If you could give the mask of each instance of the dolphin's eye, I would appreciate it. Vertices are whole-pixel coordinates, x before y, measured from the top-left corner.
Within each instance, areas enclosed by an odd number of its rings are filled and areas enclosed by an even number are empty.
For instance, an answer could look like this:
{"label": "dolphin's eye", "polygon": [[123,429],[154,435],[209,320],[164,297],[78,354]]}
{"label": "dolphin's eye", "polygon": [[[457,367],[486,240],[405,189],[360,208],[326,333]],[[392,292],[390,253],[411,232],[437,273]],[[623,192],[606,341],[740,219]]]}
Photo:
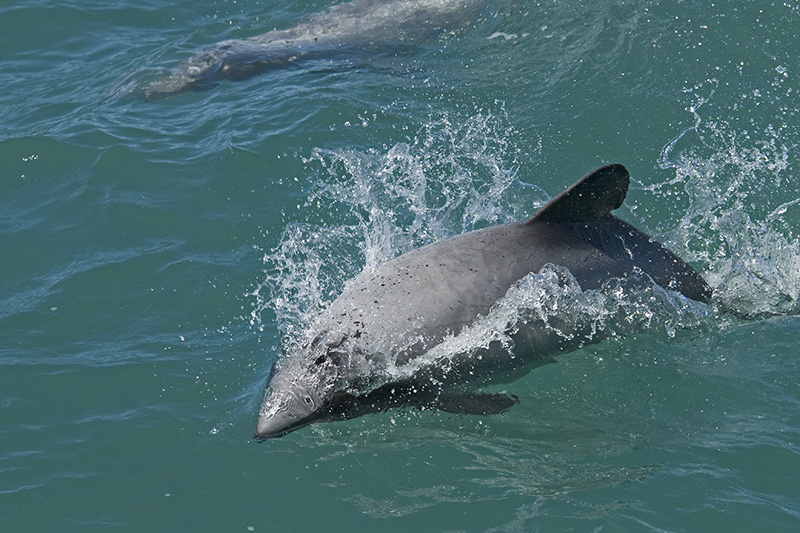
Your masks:
{"label": "dolphin's eye", "polygon": [[306,404],[310,406],[313,405],[313,401],[311,397],[307,395],[305,396],[304,397],[304,401]]}

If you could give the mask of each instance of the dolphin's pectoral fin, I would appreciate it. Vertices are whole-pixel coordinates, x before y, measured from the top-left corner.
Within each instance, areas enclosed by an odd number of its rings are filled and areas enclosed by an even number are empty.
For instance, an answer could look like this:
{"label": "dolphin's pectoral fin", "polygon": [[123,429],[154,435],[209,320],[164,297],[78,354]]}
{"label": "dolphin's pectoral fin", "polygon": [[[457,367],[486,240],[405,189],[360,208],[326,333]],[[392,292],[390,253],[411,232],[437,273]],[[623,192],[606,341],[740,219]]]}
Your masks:
{"label": "dolphin's pectoral fin", "polygon": [[459,414],[468,414],[487,415],[498,414],[506,410],[519,402],[517,396],[500,393],[491,394],[487,393],[473,393],[475,394],[451,395],[439,397],[435,406],[439,409],[447,412]]}

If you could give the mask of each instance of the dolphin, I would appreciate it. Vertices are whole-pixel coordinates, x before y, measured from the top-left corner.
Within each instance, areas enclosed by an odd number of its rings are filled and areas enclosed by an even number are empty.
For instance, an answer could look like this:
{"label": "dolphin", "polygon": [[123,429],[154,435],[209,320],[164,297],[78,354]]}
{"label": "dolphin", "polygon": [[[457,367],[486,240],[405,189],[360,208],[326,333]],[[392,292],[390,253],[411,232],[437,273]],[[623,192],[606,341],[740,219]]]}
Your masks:
{"label": "dolphin", "polygon": [[270,69],[288,66],[301,60],[348,56],[356,52],[384,49],[396,49],[414,44],[446,30],[458,28],[472,19],[486,0],[355,0],[331,7],[290,28],[272,31],[251,38],[226,40],[200,50],[178,66],[167,76],[149,83],[144,89],[143,95],[146,100],[155,100],[184,92],[210,89],[218,80],[243,80]]}
{"label": "dolphin", "polygon": [[[497,302],[532,273],[569,271],[556,285],[576,283],[582,291],[600,289],[608,280],[643,279],[642,272],[662,287],[699,302],[709,302],[712,290],[695,270],[663,246],[610,212],[622,205],[629,186],[629,174],[622,165],[614,164],[595,169],[544,205],[528,221],[475,230],[410,251],[352,280],[315,322],[300,349],[274,364],[258,415],[254,438],[260,440],[278,437],[314,422],[342,420],[407,404],[458,413],[489,414],[501,412],[518,401],[514,396],[478,392],[487,383],[507,382],[541,364],[551,361],[553,356],[599,340],[602,336],[558,326],[559,308],[545,322],[533,320],[518,327],[510,347],[494,340],[482,348],[430,356],[440,347],[490,313]],[[547,290],[534,279],[526,290]]]}

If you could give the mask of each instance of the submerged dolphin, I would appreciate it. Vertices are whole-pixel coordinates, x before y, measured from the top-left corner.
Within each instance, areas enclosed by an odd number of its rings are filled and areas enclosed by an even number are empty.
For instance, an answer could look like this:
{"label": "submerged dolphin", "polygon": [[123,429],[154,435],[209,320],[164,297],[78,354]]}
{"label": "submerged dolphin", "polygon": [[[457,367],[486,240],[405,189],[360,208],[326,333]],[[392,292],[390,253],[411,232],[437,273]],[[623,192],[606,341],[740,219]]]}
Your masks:
{"label": "submerged dolphin", "polygon": [[394,49],[417,42],[447,29],[457,28],[471,19],[486,0],[355,0],[334,6],[311,17],[306,21],[284,30],[276,30],[246,39],[226,40],[199,51],[180,65],[166,78],[154,81],[144,88],[144,99],[155,100],[188,91],[208,89],[219,80],[243,80],[269,69],[287,66],[300,60],[340,56],[375,49]]}
{"label": "submerged dolphin", "polygon": [[523,345],[516,353],[492,341],[483,349],[430,358],[430,350],[463,331],[490,310],[520,279],[553,265],[567,268],[582,290],[598,289],[609,280],[629,277],[643,270],[656,284],[703,303],[710,299],[711,289],[696,271],[656,241],[610,213],[623,203],[629,184],[629,174],[622,165],[609,165],[593,171],[543,206],[527,221],[468,232],[406,253],[353,280],[315,323],[309,342],[274,367],[263,398],[254,437],[258,439],[276,438],[313,422],[343,420],[405,404],[437,408],[452,412],[492,414],[506,409],[517,401],[505,395],[474,392],[483,384],[511,379],[562,352],[599,339],[590,335],[567,335],[552,324],[559,316],[551,316],[550,324],[533,321],[515,332],[514,342]]}

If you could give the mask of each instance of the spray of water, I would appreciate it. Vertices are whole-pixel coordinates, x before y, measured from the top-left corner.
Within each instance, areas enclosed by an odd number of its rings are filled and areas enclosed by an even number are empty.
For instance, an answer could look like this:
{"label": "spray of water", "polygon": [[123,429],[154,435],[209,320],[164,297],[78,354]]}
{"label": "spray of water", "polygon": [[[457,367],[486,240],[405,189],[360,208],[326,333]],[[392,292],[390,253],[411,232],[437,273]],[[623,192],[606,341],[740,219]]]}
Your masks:
{"label": "spray of water", "polygon": [[[693,101],[686,109],[693,115],[694,125],[680,134],[661,151],[660,167],[675,170],[674,179],[652,185],[648,189],[662,198],[668,198],[677,188],[690,202],[671,238],[689,251],[689,260],[707,265],[706,277],[715,290],[715,300],[721,310],[746,317],[797,313],[800,309],[800,242],[797,230],[800,219],[800,194],[791,155],[794,145],[785,140],[796,137],[790,124],[741,127],[725,120],[703,118],[702,108],[714,94],[700,96],[705,86],[690,90]],[[678,144],[690,143],[690,147],[680,150]]]}
{"label": "spray of water", "polygon": [[[525,219],[549,198],[540,188],[525,183],[517,176],[512,133],[504,116],[482,113],[456,121],[444,116],[432,118],[411,142],[399,143],[380,151],[316,150],[305,162],[313,172],[314,184],[303,209],[311,217],[316,210],[325,211],[327,223],[290,222],[275,249],[265,255],[266,279],[256,291],[258,303],[253,316],[257,317],[268,306],[274,309],[283,338],[283,352],[288,356],[309,339],[304,337],[317,315],[339,294],[349,279],[411,249],[479,227]],[[442,361],[459,354],[472,353],[489,348],[507,350],[510,357],[521,340],[520,330],[554,331],[562,340],[559,345],[575,346],[644,329],[674,335],[677,330],[709,321],[708,308],[658,287],[645,275],[625,281],[613,280],[597,291],[583,292],[567,269],[551,266],[521,279],[489,313],[406,368],[389,369],[393,373],[412,372],[430,362],[442,367]],[[534,322],[537,328],[522,327]]]}

